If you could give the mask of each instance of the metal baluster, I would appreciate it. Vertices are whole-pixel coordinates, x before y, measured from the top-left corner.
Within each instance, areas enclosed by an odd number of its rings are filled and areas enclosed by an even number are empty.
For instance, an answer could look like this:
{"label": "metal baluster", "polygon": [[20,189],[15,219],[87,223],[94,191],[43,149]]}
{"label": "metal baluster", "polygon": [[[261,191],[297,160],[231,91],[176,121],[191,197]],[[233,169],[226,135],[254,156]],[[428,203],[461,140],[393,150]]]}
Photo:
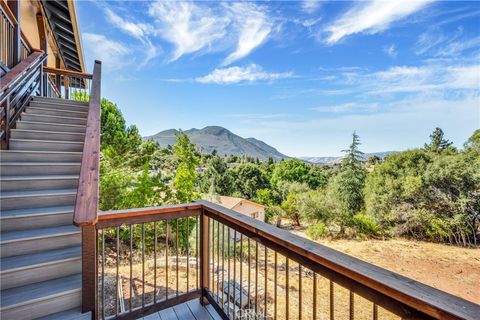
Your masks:
{"label": "metal baluster", "polygon": [[197,290],[200,286],[199,285],[199,239],[199,227],[200,229],[199,220],[199,216],[196,216],[196,257],[196,280]]}
{"label": "metal baluster", "polygon": [[243,234],[240,234],[240,281],[240,288],[239,292],[240,296],[240,317],[242,317],[243,313],[243,305],[242,301],[243,293]]}
{"label": "metal baluster", "polygon": [[230,227],[228,227],[227,234],[227,253],[228,265],[227,284],[227,307],[228,315],[230,318],[230,288],[231,284],[230,273]]}
{"label": "metal baluster", "polygon": [[265,245],[265,257],[264,278],[264,316],[266,320],[267,314],[267,294],[268,276],[268,270],[267,272],[268,266],[268,249]]}
{"label": "metal baluster", "polygon": [[169,296],[168,290],[169,286],[168,271],[168,266],[169,254],[168,250],[169,240],[169,233],[170,227],[168,221],[165,222],[166,230],[166,236],[165,245],[166,243],[165,250],[165,260],[166,258],[165,267],[166,278],[165,293],[165,300],[168,300]]}
{"label": "metal baluster", "polygon": [[142,250],[142,307],[145,307],[145,227],[144,223],[141,224],[142,232],[142,238],[141,242]]}
{"label": "metal baluster", "polygon": [[299,320],[303,319],[302,318],[302,266],[303,265],[299,264]]}
{"label": "metal baluster", "polygon": [[176,296],[180,295],[179,294],[179,223],[178,218],[174,219],[176,220]]}
{"label": "metal baluster", "polygon": [[330,279],[330,320],[334,320],[334,285],[332,281]]}
{"label": "metal baluster", "polygon": [[157,301],[156,299],[157,281],[157,221],[154,221],[154,303],[158,302]]}
{"label": "metal baluster", "polygon": [[186,247],[187,263],[186,268],[187,276],[186,280],[187,288],[187,294],[189,291],[189,223],[190,217],[187,217],[186,220],[186,236],[187,238]]}
{"label": "metal baluster", "polygon": [[133,269],[132,265],[133,251],[133,226],[131,225],[129,226],[130,238],[130,255],[129,259],[130,273],[130,293],[129,310],[132,311],[133,290]]}
{"label": "metal baluster", "polygon": [[105,319],[105,286],[104,282],[105,278],[105,274],[104,270],[105,266],[105,229],[102,229],[102,263],[101,267],[102,277],[102,281],[101,285],[102,291],[102,319]]}
{"label": "metal baluster", "polygon": [[116,230],[116,278],[115,291],[116,289],[115,296],[115,313],[118,317],[119,309],[119,296],[118,298],[119,290],[119,228],[117,225]]}
{"label": "metal baluster", "polygon": [[288,320],[289,316],[289,260],[287,256],[286,259],[286,274],[285,285],[286,303],[285,301],[286,309],[286,320]]}
{"label": "metal baluster", "polygon": [[274,320],[278,319],[277,318],[277,262],[278,260],[277,253],[275,250],[274,255]]}
{"label": "metal baluster", "polygon": [[316,320],[317,318],[317,275],[314,271],[313,278],[313,313],[312,311],[313,316],[313,320]]}
{"label": "metal baluster", "polygon": [[378,307],[374,302],[373,307],[373,320],[378,320]]}
{"label": "metal baluster", "polygon": [[257,314],[258,310],[258,243],[259,242],[255,241],[255,305],[254,310],[255,308],[255,314]]}
{"label": "metal baluster", "polygon": [[249,307],[250,307],[251,299],[251,288],[250,290],[251,284],[251,250],[250,245],[251,247],[250,238],[247,238],[248,252],[248,279],[247,298]]}
{"label": "metal baluster", "polygon": [[225,284],[224,279],[225,271],[224,273],[225,265],[225,238],[224,240],[225,234],[225,226],[226,225],[222,224],[222,292],[221,290],[222,296],[221,295],[222,305],[222,310],[224,309],[225,301]]}
{"label": "metal baluster", "polygon": [[233,292],[233,316],[235,320],[236,318],[236,314],[235,310],[236,304],[236,242],[237,232],[238,231],[234,230],[233,247]]}
{"label": "metal baluster", "polygon": [[350,309],[350,314],[348,315],[350,315],[349,319],[352,320],[354,320],[354,294],[351,290],[350,292],[350,297],[349,302],[350,306],[349,311]]}
{"label": "metal baluster", "polygon": [[220,223],[221,222],[217,221],[217,289],[216,293],[217,301],[217,305],[219,302],[219,293],[221,292],[219,286],[220,280],[220,276],[218,273],[220,269]]}
{"label": "metal baluster", "polygon": [[211,259],[211,282],[210,291],[213,295],[214,290],[214,286],[215,268],[215,240],[214,242],[215,236],[215,231],[214,226],[215,228],[215,222],[213,219],[209,219],[210,223],[211,233],[210,231],[211,237],[211,246],[209,246]]}

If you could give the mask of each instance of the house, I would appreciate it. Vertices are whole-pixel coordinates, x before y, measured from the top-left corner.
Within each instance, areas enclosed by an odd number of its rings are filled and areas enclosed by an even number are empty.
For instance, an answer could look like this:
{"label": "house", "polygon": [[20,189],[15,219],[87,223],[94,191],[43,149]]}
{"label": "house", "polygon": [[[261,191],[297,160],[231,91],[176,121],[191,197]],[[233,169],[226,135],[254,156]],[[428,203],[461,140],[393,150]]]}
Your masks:
{"label": "house", "polygon": [[249,200],[237,197],[225,196],[213,195],[209,195],[204,197],[204,199],[209,201],[220,205],[226,208],[246,215],[257,220],[261,221],[265,221],[265,206]]}
{"label": "house", "polygon": [[[255,318],[276,318],[277,308],[298,319],[306,319],[306,307],[315,319],[318,313],[328,310],[330,319],[360,319],[359,310],[371,314],[370,319],[381,319],[386,311],[402,319],[478,319],[480,306],[293,234],[263,222],[265,207],[248,200],[231,197],[218,197],[214,203],[205,200],[166,206],[99,212],[101,105],[102,62],[94,60],[92,74],[85,72],[74,0],[0,0],[0,189],[0,319],[5,320],[53,319],[57,320],[104,319],[236,319],[234,304],[244,306],[245,294],[228,283],[247,283],[246,297]],[[223,229],[241,235],[240,245],[220,236]],[[159,236],[159,225],[175,227],[176,232]],[[215,279],[212,271],[220,269],[228,271]],[[302,290],[302,285],[313,282],[313,290]],[[226,284],[227,295],[214,295]],[[182,232],[192,237],[180,239]],[[262,285],[265,289],[261,299],[259,294]]]}

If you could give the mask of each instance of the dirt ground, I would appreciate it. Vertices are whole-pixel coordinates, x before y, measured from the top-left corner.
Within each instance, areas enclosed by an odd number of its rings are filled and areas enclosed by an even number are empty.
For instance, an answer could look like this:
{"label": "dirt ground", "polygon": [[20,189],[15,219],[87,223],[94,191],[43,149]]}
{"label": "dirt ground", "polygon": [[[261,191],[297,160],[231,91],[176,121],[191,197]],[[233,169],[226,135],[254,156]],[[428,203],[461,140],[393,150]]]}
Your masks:
{"label": "dirt ground", "polygon": [[[480,305],[480,249],[471,249],[433,243],[400,239],[393,239],[389,240],[321,240],[317,242],[368,262],[393,271],[436,288],[474,302]],[[302,231],[293,231],[293,233],[306,237]]]}

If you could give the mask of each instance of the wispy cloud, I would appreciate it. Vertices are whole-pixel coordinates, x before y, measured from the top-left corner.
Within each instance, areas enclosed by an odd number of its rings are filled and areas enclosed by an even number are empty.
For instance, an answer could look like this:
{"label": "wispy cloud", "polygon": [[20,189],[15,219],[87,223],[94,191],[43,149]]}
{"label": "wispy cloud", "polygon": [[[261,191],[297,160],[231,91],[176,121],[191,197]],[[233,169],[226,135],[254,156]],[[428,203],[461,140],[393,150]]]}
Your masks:
{"label": "wispy cloud", "polygon": [[321,5],[321,1],[317,0],[305,0],[301,2],[301,7],[303,11],[309,14],[313,14],[314,13],[318,10]]}
{"label": "wispy cloud", "polygon": [[254,64],[250,64],[250,65],[243,67],[236,66],[232,67],[216,69],[206,76],[196,78],[197,82],[206,84],[210,83],[226,85],[227,84],[234,84],[244,82],[254,82],[263,81],[270,82],[276,80],[290,78],[294,77],[293,72],[274,73],[265,71],[261,66]]}
{"label": "wispy cloud", "polygon": [[92,33],[83,33],[82,38],[85,48],[93,56],[97,59],[102,61],[105,68],[112,70],[117,70],[124,66],[126,60],[125,58],[130,52],[127,46],[122,43],[109,39],[107,39],[104,35]]}
{"label": "wispy cloud", "polygon": [[234,3],[229,6],[235,26],[239,34],[237,44],[235,51],[228,55],[222,65],[227,65],[246,56],[256,48],[265,42],[272,29],[272,25],[264,8],[261,7],[252,3]]}
{"label": "wispy cloud", "polygon": [[346,103],[333,105],[328,105],[318,106],[310,109],[322,113],[332,113],[336,114],[343,113],[341,114],[352,113],[362,113],[360,114],[370,113],[378,111],[381,107],[379,103],[364,103],[350,102]]}
{"label": "wispy cloud", "polygon": [[125,33],[135,38],[141,42],[143,46],[143,50],[141,51],[144,55],[143,61],[140,62],[139,67],[142,67],[158,55],[158,49],[153,43],[149,36],[153,34],[154,29],[151,25],[144,23],[138,23],[126,20],[115,13],[109,8],[105,7],[104,9],[106,14],[107,20],[116,27],[121,30]]}
{"label": "wispy cloud", "polygon": [[406,1],[398,0],[392,1],[374,0],[367,3],[356,4],[348,11],[326,28],[329,35],[326,40],[326,43],[331,45],[350,35],[361,33],[374,34],[386,30],[394,22],[402,19],[412,14],[425,7],[431,0]]}
{"label": "wispy cloud", "polygon": [[201,7],[195,3],[191,2],[164,1],[158,1],[151,4],[149,13],[155,20],[157,30],[156,34],[160,37],[173,44],[175,48],[170,61],[175,61],[185,54],[193,53],[205,49],[212,49],[214,42],[225,37],[227,31],[226,29],[229,22],[228,18],[217,15],[214,13],[213,9],[206,6]]}
{"label": "wispy cloud", "polygon": [[383,50],[386,54],[392,58],[396,58],[398,54],[395,44],[391,44],[389,45],[384,47]]}
{"label": "wispy cloud", "polygon": [[469,37],[465,36],[464,33],[463,28],[459,27],[454,33],[446,34],[437,28],[431,28],[425,32],[419,35],[418,40],[417,38],[415,53],[418,55],[429,55],[433,57],[439,57],[443,58],[448,57],[460,57],[464,52],[472,49],[480,51],[480,36]]}

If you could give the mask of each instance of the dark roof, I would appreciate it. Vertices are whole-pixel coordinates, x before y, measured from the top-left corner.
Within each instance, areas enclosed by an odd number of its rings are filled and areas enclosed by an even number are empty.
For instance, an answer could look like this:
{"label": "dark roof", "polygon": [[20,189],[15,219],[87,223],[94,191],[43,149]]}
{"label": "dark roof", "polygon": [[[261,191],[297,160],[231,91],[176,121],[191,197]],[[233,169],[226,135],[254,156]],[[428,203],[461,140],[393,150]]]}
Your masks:
{"label": "dark roof", "polygon": [[[65,68],[71,70],[82,72],[83,66],[83,56],[81,50],[78,31],[76,35],[77,25],[74,8],[69,8],[69,3],[65,0],[40,0],[59,48],[59,50],[65,64]],[[73,7],[73,0],[71,4]]]}

